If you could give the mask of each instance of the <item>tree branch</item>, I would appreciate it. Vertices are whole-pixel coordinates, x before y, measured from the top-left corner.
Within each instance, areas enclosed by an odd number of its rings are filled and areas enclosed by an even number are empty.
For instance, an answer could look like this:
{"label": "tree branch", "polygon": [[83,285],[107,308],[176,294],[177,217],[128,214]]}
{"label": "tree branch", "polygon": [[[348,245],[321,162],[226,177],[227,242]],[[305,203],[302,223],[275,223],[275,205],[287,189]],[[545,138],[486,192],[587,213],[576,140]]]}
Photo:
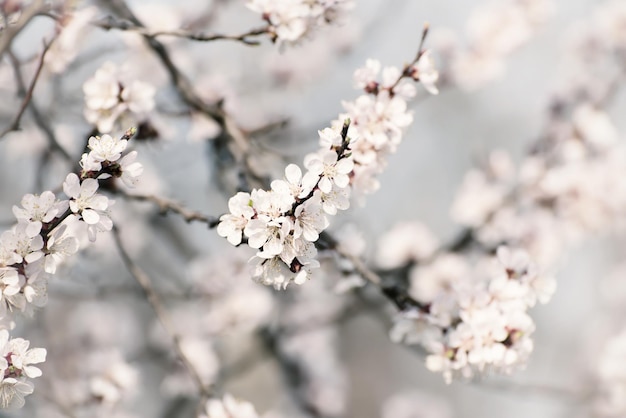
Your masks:
{"label": "tree branch", "polygon": [[7,51],[8,51],[13,40],[27,25],[34,17],[44,11],[49,7],[44,0],[35,0],[30,6],[23,11],[15,24],[7,27],[3,32],[0,38],[0,58]]}
{"label": "tree branch", "polygon": [[25,92],[23,101],[18,112],[13,121],[0,135],[0,139],[10,132],[20,128],[20,121],[32,98],[34,90],[44,64],[45,56],[53,42],[55,41],[56,37],[54,37],[48,42],[44,41],[44,47],[40,56],[36,70],[28,90]]}
{"label": "tree branch", "polygon": [[123,244],[117,227],[113,226],[112,232],[117,247],[121,257],[127,269],[131,275],[141,287],[147,300],[155,312],[159,321],[167,333],[171,338],[177,355],[185,366],[198,388],[202,397],[211,397],[213,393],[212,389],[204,384],[201,377],[196,369],[183,350],[181,344],[181,337],[176,331],[172,320],[160,299],[152,284],[150,277],[142,270],[138,267],[130,257]]}
{"label": "tree branch", "polygon": [[249,30],[248,32],[238,35],[208,34],[201,32],[194,32],[182,29],[164,30],[155,30],[147,28],[141,25],[134,24],[129,21],[115,19],[112,15],[97,21],[92,22],[93,25],[106,30],[118,30],[132,32],[148,37],[169,36],[188,39],[193,41],[206,42],[225,40],[237,41],[247,45],[255,46],[260,44],[260,41],[251,38],[267,34],[269,30],[267,26]]}
{"label": "tree branch", "polygon": [[149,202],[153,203],[158,206],[161,213],[165,215],[169,213],[174,213],[180,215],[188,223],[195,222],[193,221],[204,223],[211,229],[216,227],[219,222],[219,218],[217,217],[206,215],[199,212],[188,209],[184,206],[172,200],[152,195],[131,194],[121,189],[113,190],[113,193],[129,200]]}

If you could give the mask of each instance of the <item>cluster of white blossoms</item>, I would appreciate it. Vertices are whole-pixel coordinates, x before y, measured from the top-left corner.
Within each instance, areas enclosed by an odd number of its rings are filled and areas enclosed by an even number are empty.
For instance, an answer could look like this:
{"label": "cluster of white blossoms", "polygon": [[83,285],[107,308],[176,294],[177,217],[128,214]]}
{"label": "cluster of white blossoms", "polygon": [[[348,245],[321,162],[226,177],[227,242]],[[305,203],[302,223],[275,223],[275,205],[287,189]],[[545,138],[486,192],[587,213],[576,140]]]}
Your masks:
{"label": "cluster of white blossoms", "polygon": [[[491,153],[485,167],[471,170],[466,176],[451,209],[452,218],[465,227],[471,244],[462,252],[437,254],[427,232],[412,232],[420,237],[412,241],[402,238],[402,231],[394,230],[395,247],[388,238],[381,255],[387,254],[385,269],[411,267],[409,295],[416,301],[416,310],[403,312],[393,331],[394,339],[420,345],[428,351],[427,365],[429,369],[443,372],[448,381],[455,375],[469,376],[482,369],[508,371],[522,364],[533,346],[529,337],[535,325],[525,311],[537,301],[546,302],[556,287],[553,280],[538,273],[528,260],[532,259],[544,270],[554,265],[561,253],[587,235],[623,227],[626,211],[626,188],[622,180],[626,175],[626,147],[619,140],[617,131],[607,113],[598,107],[577,97],[571,103],[561,100],[555,117],[542,138],[516,168],[508,154],[498,151]],[[517,259],[511,269],[504,260],[502,247],[497,251],[501,262],[500,273],[486,273],[472,248],[487,250],[503,245],[518,249],[504,259]],[[504,281],[502,271],[510,278]]]}
{"label": "cluster of white blossoms", "polygon": [[553,278],[540,273],[524,250],[499,246],[496,257],[483,257],[471,266],[467,259],[452,253],[441,254],[428,264],[414,266],[411,271],[409,294],[418,304],[414,308],[406,309],[401,313],[391,333],[392,340],[420,346],[427,352],[426,366],[430,371],[442,373],[446,382],[450,383],[454,377],[472,378],[478,373],[491,371],[508,373],[523,366],[533,348],[532,334],[536,326],[527,311],[538,302],[546,303],[555,291],[556,283]]}
{"label": "cluster of white blossoms", "polygon": [[368,60],[365,67],[357,70],[354,76],[355,86],[368,92],[353,101],[344,101],[342,104],[345,110],[334,123],[335,128],[345,119],[351,120],[348,136],[359,139],[350,146],[354,163],[351,183],[356,196],[360,197],[375,191],[380,187],[377,177],[387,165],[387,156],[395,152],[403,137],[403,130],[412,123],[413,119],[406,102],[416,96],[416,88],[408,79],[419,81],[430,94],[438,94],[436,83],[439,77],[429,50],[420,52],[416,63],[401,70],[396,67],[382,67],[378,60]]}
{"label": "cluster of white blossoms", "polygon": [[126,80],[118,67],[113,62],[106,62],[94,75],[84,83],[83,90],[85,97],[85,106],[84,115],[87,121],[95,126],[100,133],[110,133],[122,126],[134,126],[145,121],[148,114],[155,106],[154,98],[156,90],[153,85],[137,80]]}
{"label": "cluster of white blossoms", "polygon": [[[0,235],[0,321],[10,323],[14,312],[32,313],[35,307],[43,307],[47,302],[47,286],[50,276],[56,273],[57,267],[63,260],[77,251],[79,247],[79,240],[67,227],[71,221],[85,224],[90,240],[95,240],[97,231],[108,231],[113,227],[107,211],[113,202],[98,192],[99,185],[98,180],[110,177],[126,177],[126,182],[132,184],[142,170],[141,164],[134,162],[135,154],[131,153],[122,157],[128,138],[134,133],[130,130],[124,137],[115,140],[109,137],[92,137],[89,141],[90,152],[82,157],[83,169],[79,175],[72,173],[68,174],[63,184],[63,190],[68,199],[58,199],[52,191],[45,191],[39,195],[28,194],[23,197],[20,207],[14,206],[13,211],[18,223]],[[7,342],[9,326],[4,326],[0,340],[4,342],[4,353],[1,357],[9,363],[5,367],[4,379],[0,384],[0,407],[23,404],[23,396],[32,392],[32,385],[25,379],[40,376],[40,371],[27,365],[45,360],[45,349],[28,350],[28,341],[17,339]]]}
{"label": "cluster of white blossoms", "polygon": [[21,338],[16,338],[10,339],[8,330],[0,330],[0,408],[19,408],[23,406],[25,402],[24,397],[32,393],[34,388],[33,384],[28,379],[36,378],[42,375],[41,369],[33,365],[46,361],[46,350],[42,348],[29,348],[30,342]]}
{"label": "cluster of white blossoms", "polygon": [[331,23],[340,20],[346,12],[354,7],[354,2],[349,0],[251,0],[247,4],[248,8],[262,15],[269,25],[269,31],[274,41],[282,45],[286,43],[293,44],[310,35],[317,28]]}
{"label": "cluster of white blossoms", "polygon": [[310,276],[312,269],[319,267],[315,245],[320,233],[329,226],[328,216],[349,208],[351,192],[360,195],[372,192],[379,186],[376,177],[386,165],[386,156],[395,151],[402,138],[402,130],[412,122],[412,117],[407,108],[406,98],[415,97],[416,89],[407,79],[420,80],[430,92],[437,92],[434,84],[438,76],[428,51],[421,51],[415,62],[401,70],[392,66],[382,70],[382,81],[377,80],[380,70],[380,63],[370,59],[365,67],[355,72],[356,87],[367,92],[352,102],[343,102],[346,113],[341,114],[332,127],[319,131],[320,150],[304,157],[305,174],[296,164],[287,165],[284,180],[273,180],[270,191],[257,189],[248,192],[241,192],[231,198],[228,204],[230,212],[221,217],[216,231],[233,245],[240,245],[245,237],[249,246],[258,250],[256,257],[258,261],[254,275],[255,281],[278,288],[285,288],[291,281],[302,285]]}
{"label": "cluster of white blossoms", "polygon": [[444,71],[450,75],[453,83],[465,89],[471,90],[479,88],[487,82],[501,75],[504,70],[504,59],[515,50],[527,43],[537,30],[547,19],[551,15],[554,8],[553,0],[509,0],[507,1],[493,1],[483,5],[473,12],[469,18],[467,34],[469,45],[466,49],[459,46],[455,38],[445,40],[446,45],[441,44],[444,54],[448,55],[449,67]]}
{"label": "cluster of white blossoms", "polygon": [[542,152],[527,156],[517,170],[507,155],[501,152],[492,154],[488,166],[482,170],[476,169],[468,173],[452,208],[453,218],[458,222],[473,229],[479,242],[490,248],[504,242],[527,249],[533,258],[543,265],[552,264],[564,247],[571,245],[589,232],[599,232],[615,226],[622,225],[626,208],[626,188],[621,180],[625,175],[626,148],[618,139],[617,131],[606,113],[588,104],[576,105],[571,114],[571,120],[558,123],[551,131],[550,139],[542,145]]}
{"label": "cluster of white blossoms", "polygon": [[202,414],[197,418],[258,418],[259,416],[255,410],[254,406],[248,402],[236,399],[231,394],[226,394],[222,399],[212,398],[207,401]]}

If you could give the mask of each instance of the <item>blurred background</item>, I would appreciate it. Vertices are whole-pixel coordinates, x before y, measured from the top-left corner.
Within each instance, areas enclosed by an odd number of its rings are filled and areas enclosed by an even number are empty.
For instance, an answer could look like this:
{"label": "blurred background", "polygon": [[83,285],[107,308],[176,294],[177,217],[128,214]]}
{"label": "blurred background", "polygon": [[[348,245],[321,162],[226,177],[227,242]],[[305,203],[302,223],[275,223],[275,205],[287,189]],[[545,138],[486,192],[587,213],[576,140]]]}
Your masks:
{"label": "blurred background", "polygon": [[[313,352],[308,360],[319,371],[313,396],[346,412],[342,417],[393,417],[383,408],[394,395],[403,394],[413,402],[412,412],[398,418],[459,417],[591,417],[588,400],[570,394],[586,384],[605,340],[623,325],[619,274],[610,276],[624,255],[620,238],[600,234],[583,241],[561,258],[557,267],[558,290],[551,302],[530,311],[536,323],[535,349],[526,370],[509,376],[486,376],[476,381],[445,384],[441,376],[426,370],[423,356],[388,339],[394,308],[385,304],[346,315],[330,326],[323,324],[295,342]],[[468,20],[484,1],[432,0],[357,0],[347,20],[336,27],[320,29],[314,38],[282,49],[265,40],[253,47],[234,42],[200,42],[168,37],[161,38],[176,62],[205,100],[224,98],[226,110],[248,129],[286,120],[285,126],[258,137],[258,164],[273,178],[280,177],[287,162],[299,163],[305,154],[317,149],[317,130],[328,126],[341,110],[341,101],[356,97],[351,74],[369,58],[377,58],[385,65],[401,66],[415,56],[425,21],[431,24],[426,46],[438,51],[454,33],[462,44],[469,42]],[[597,0],[554,0],[551,12],[524,44],[506,56],[502,73],[473,88],[451,85],[436,96],[420,96],[412,105],[414,122],[380,180],[382,188],[367,198],[364,207],[354,207],[332,221],[331,231],[350,224],[361,230],[366,243],[366,260],[375,254],[377,239],[398,221],[419,220],[433,230],[443,243],[452,240],[461,229],[450,219],[450,207],[467,170],[483,163],[494,148],[508,151],[518,162],[547,125],[552,100],[573,70],[570,57],[576,37],[602,2]],[[228,270],[227,263],[245,263],[248,252],[239,253],[202,224],[187,224],[174,215],[160,216],[152,206],[118,199],[111,212],[134,259],[154,278],[183,335],[211,335],[201,363],[223,389],[253,403],[267,417],[323,416],[300,410],[289,388],[292,384],[280,360],[267,353],[258,329],[287,317],[312,323],[351,301],[333,294],[333,274],[301,287],[290,287],[284,292],[248,290],[252,299],[228,300],[229,319],[206,313],[218,298],[193,297],[198,286],[210,293],[220,284],[206,284],[209,276],[245,282],[246,272]],[[24,411],[0,412],[3,417],[64,417],[50,398],[78,375],[87,379],[95,364],[113,364],[120,355],[137,373],[137,382],[110,416],[165,417],[193,416],[193,406],[185,401],[184,380],[164,341],[151,310],[120,261],[111,237],[105,233],[64,267],[50,285],[49,304],[32,318],[19,322],[20,335],[28,335],[34,346],[47,346],[49,360]],[[94,28],[81,44],[77,59],[61,74],[44,73],[34,96],[63,146],[78,160],[90,128],[83,116],[83,83],[107,60],[124,67],[133,76],[157,86],[156,107],[150,118],[159,138],[133,144],[147,170],[135,191],[167,197],[206,214],[224,214],[233,187],[214,162],[220,156],[210,139],[217,127],[188,118],[159,61],[135,33]],[[68,171],[67,163],[53,156],[40,176],[45,137],[27,116],[22,131],[9,134],[0,143],[0,217],[9,227],[12,207],[26,193],[58,189]],[[237,34],[259,25],[260,17],[246,8],[244,1],[127,1],[147,26],[178,28],[214,7],[218,10],[205,31]],[[54,29],[54,20],[38,16],[14,42],[13,53],[26,61],[39,53],[42,39]],[[6,58],[0,69],[2,123],[8,123],[17,105]],[[619,90],[609,111],[620,133],[626,128],[624,96]],[[84,351],[108,346],[115,356],[85,360]],[[216,330],[195,330],[194,314],[210,317]],[[98,7],[95,16],[107,16],[107,8],[98,2],[75,2],[80,7]],[[218,333],[232,317],[238,318],[235,332]]]}

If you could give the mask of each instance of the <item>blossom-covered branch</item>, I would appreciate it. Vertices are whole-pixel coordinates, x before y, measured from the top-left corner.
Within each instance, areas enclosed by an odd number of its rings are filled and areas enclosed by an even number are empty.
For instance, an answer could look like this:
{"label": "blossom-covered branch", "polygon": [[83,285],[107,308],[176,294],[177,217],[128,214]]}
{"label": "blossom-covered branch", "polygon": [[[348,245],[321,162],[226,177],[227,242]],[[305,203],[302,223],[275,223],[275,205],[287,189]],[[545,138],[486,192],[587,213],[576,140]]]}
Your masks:
{"label": "blossom-covered branch", "polygon": [[[52,191],[46,191],[38,195],[28,194],[23,197],[20,207],[14,206],[13,211],[18,223],[0,236],[0,320],[2,324],[0,339],[2,344],[4,366],[0,386],[0,407],[23,406],[24,396],[33,392],[33,385],[28,379],[41,376],[40,369],[29,365],[44,362],[46,354],[46,349],[28,349],[29,342],[20,338],[9,340],[9,330],[14,327],[13,316],[18,313],[32,314],[35,308],[44,306],[47,302],[48,279],[57,272],[57,266],[79,249],[79,243],[75,226],[80,225],[85,227],[90,240],[95,241],[97,232],[112,230],[112,223],[108,215],[108,208],[114,203],[105,196],[97,193],[100,180],[117,176],[131,185],[142,170],[141,164],[134,162],[136,151],[123,155],[129,140],[136,131],[130,129],[121,139],[114,139],[109,136],[90,138],[89,145],[90,152],[84,154],[81,160],[82,169],[79,175],[72,173],[68,174],[63,184],[63,190],[69,199],[58,199]],[[70,223],[74,224],[72,229],[67,229]]]}
{"label": "blossom-covered branch", "polygon": [[[315,258],[316,250],[314,243],[319,239],[319,234],[330,225],[327,217],[349,208],[351,195],[360,198],[380,187],[375,177],[385,168],[387,155],[396,151],[402,137],[402,130],[411,123],[412,117],[407,110],[406,100],[415,96],[416,89],[407,79],[419,80],[431,93],[436,93],[435,83],[437,76],[429,52],[421,46],[414,60],[402,70],[389,66],[382,71],[382,80],[376,80],[382,68],[379,62],[370,59],[365,67],[354,72],[356,88],[363,89],[366,93],[352,102],[343,102],[346,113],[340,114],[332,127],[319,131],[320,151],[307,155],[304,160],[305,174],[295,163],[285,167],[285,180],[274,180],[269,191],[259,189],[239,193],[229,200],[230,213],[221,217],[216,231],[234,245],[239,245],[245,235],[249,246],[259,250],[256,255],[258,262],[253,278],[259,282],[283,289],[291,282],[303,284],[319,264]],[[422,43],[428,29],[427,25],[423,32]]]}

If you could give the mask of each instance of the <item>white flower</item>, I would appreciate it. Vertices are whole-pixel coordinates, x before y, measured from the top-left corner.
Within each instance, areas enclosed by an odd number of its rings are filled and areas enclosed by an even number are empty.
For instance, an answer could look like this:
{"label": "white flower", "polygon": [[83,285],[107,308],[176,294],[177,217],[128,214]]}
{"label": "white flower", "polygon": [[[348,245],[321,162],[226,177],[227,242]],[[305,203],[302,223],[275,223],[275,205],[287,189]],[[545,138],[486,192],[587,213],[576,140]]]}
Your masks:
{"label": "white flower", "polygon": [[367,59],[365,66],[357,69],[354,73],[353,78],[355,87],[359,89],[366,89],[366,91],[373,91],[378,85],[377,78],[381,68],[381,64],[380,61],[373,59]]}
{"label": "white flower", "polygon": [[85,103],[88,109],[113,109],[118,103],[118,97],[120,93],[120,86],[117,77],[117,67],[112,62],[107,62],[100,68],[96,72],[93,77],[86,81],[83,86],[83,91],[85,95]]}
{"label": "white flower", "polygon": [[20,256],[15,253],[15,241],[13,237],[13,233],[10,231],[5,231],[0,237],[0,267],[9,266],[21,262]]}
{"label": "white flower", "polygon": [[328,193],[321,192],[320,197],[322,208],[327,214],[332,215],[336,215],[338,210],[347,210],[350,206],[350,193],[351,189],[350,187],[340,188],[336,184],[332,186],[332,190]]}
{"label": "white flower", "polygon": [[121,172],[120,178],[127,187],[134,187],[136,184],[144,169],[143,165],[140,163],[135,161],[138,154],[137,151],[131,151],[126,155],[119,160],[119,168]]}
{"label": "white flower", "polygon": [[400,222],[395,224],[392,228],[381,237],[377,246],[376,261],[377,265],[385,269],[391,269],[400,267],[410,262],[423,260],[432,256],[437,249],[439,244],[437,239],[427,227],[418,222]]}
{"label": "white flower", "polygon": [[293,196],[289,193],[282,193],[277,191],[253,190],[250,198],[253,203],[253,207],[256,212],[257,217],[248,221],[244,229],[244,234],[249,238],[248,243],[251,248],[263,249],[256,254],[264,258],[270,258],[281,253],[283,249],[283,242],[293,227],[292,222],[285,214],[290,209],[294,201]]}
{"label": "white flower", "polygon": [[241,400],[237,400],[229,394],[227,394],[221,399],[212,398],[207,401],[205,406],[204,413],[198,418],[259,418],[252,404]]}
{"label": "white flower", "polygon": [[0,408],[21,408],[24,404],[24,397],[33,392],[33,384],[26,379],[41,376],[41,369],[32,365],[44,362],[46,358],[46,350],[42,348],[33,348],[29,349],[29,341],[20,338],[10,339],[9,333],[6,329],[0,331],[0,365],[3,370],[3,378],[0,383]]}
{"label": "white flower", "polygon": [[474,227],[482,225],[493,212],[503,204],[508,189],[501,184],[491,182],[483,172],[479,170],[471,170],[466,174],[462,185],[451,208],[451,215],[454,220],[461,224]]}
{"label": "white flower", "polygon": [[10,297],[20,293],[21,288],[17,270],[5,267],[6,268],[0,268],[0,317],[5,318],[7,311],[7,307],[10,303]]}
{"label": "white flower", "polygon": [[292,226],[291,221],[285,217],[281,217],[273,219],[264,216],[259,218],[250,220],[245,227],[244,232],[249,239],[248,243],[251,248],[263,249],[256,254],[263,258],[271,258],[279,254],[283,251],[283,243],[291,230]]}
{"label": "white flower", "polygon": [[349,136],[359,138],[356,144],[357,146],[365,146],[364,142],[372,145],[376,150],[391,147],[389,151],[394,151],[402,136],[402,129],[410,124],[413,120],[412,116],[407,110],[407,105],[405,100],[398,96],[391,97],[387,94],[380,94],[375,97],[368,95],[362,95],[352,102],[342,102],[351,122],[351,126],[355,133]]}
{"label": "white flower", "polygon": [[217,227],[217,234],[226,238],[233,245],[237,245],[241,244],[243,231],[249,221],[255,213],[253,208],[250,206],[251,202],[251,198],[249,193],[240,192],[230,198],[228,204],[230,212],[229,214],[222,215],[220,218],[220,222]]}
{"label": "white flower", "polygon": [[306,240],[312,242],[318,241],[319,233],[328,227],[329,223],[322,209],[319,195],[317,198],[313,197],[297,207],[294,214],[295,218],[294,227],[294,238],[298,238],[301,236]]}
{"label": "white flower", "polygon": [[117,404],[125,394],[133,390],[137,385],[139,379],[137,370],[125,361],[117,351],[108,351],[96,353],[91,360],[95,368],[99,369],[96,375],[92,376],[89,382],[89,388],[92,395],[109,404]]}
{"label": "white flower", "polygon": [[307,155],[304,160],[304,164],[311,174],[319,177],[318,187],[324,193],[331,193],[334,184],[341,188],[348,186],[350,181],[349,173],[353,170],[354,162],[351,158],[343,158],[339,160],[337,152],[329,150]]}
{"label": "white flower", "polygon": [[265,20],[271,25],[270,31],[276,38],[279,44],[288,43],[296,43],[318,27],[326,25],[340,18],[342,14],[353,6],[353,2],[349,0],[337,0],[333,1],[319,0],[310,1],[306,0],[250,0],[246,5],[252,10],[262,15]]}
{"label": "white flower", "polygon": [[320,131],[318,131],[320,147],[324,149],[330,149],[334,147],[341,146],[343,142],[343,139],[341,135],[341,131],[333,128],[328,127]]}
{"label": "white flower", "polygon": [[29,348],[30,342],[22,338],[16,338],[9,340],[9,336],[8,331],[2,329],[0,337],[0,342],[3,346],[2,351],[2,358],[7,358],[10,364],[11,373],[16,373],[17,369],[22,372],[16,376],[22,375],[32,378],[40,377],[42,373],[38,367],[32,365],[42,363],[46,360],[47,351],[42,348]]}
{"label": "white flower", "polygon": [[2,243],[12,250],[17,256],[17,262],[27,261],[27,263],[31,263],[39,259],[44,254],[40,251],[43,247],[43,239],[37,230],[31,227],[31,224],[23,223],[18,223],[9,231],[5,231],[2,235]]}
{"label": "white flower", "polygon": [[113,162],[118,160],[121,156],[122,152],[126,149],[129,140],[115,138],[107,134],[100,136],[91,136],[88,141],[88,146],[91,150],[90,155],[93,160],[98,162],[109,161]]}
{"label": "white flower", "polygon": [[74,237],[70,235],[64,235],[66,229],[66,225],[61,225],[60,227],[56,228],[50,236],[47,242],[47,254],[45,255],[44,268],[47,273],[54,274],[58,265],[67,257],[77,252],[79,247],[78,240]]}
{"label": "white flower", "polygon": [[107,197],[96,193],[99,186],[97,180],[89,178],[85,179],[81,182],[76,174],[70,173],[63,184],[64,193],[70,198],[70,208],[73,213],[80,214],[84,222],[89,226],[88,231],[90,240],[95,241],[96,231],[109,231],[112,227],[112,223],[105,211],[112,203]]}
{"label": "white flower", "polygon": [[69,205],[73,213],[81,214],[84,221],[88,224],[94,224],[98,222],[100,217],[98,213],[106,210],[108,206],[108,198],[96,193],[98,189],[99,185],[97,180],[89,178],[85,179],[81,182],[76,174],[70,173],[63,184],[64,193],[71,199]]}
{"label": "white flower", "polygon": [[154,109],[155,104],[154,97],[156,90],[152,85],[138,80],[134,80],[128,85],[124,87],[121,93],[121,98],[128,109],[131,112],[141,119]]}
{"label": "white flower", "polygon": [[92,28],[90,22],[97,13],[96,7],[89,7],[74,11],[70,14],[69,10],[66,10],[64,17],[59,23],[63,25],[59,35],[49,49],[45,56],[46,66],[51,71],[58,74],[64,71],[68,65],[75,57],[79,51],[81,41],[85,40],[88,30]]}
{"label": "white flower", "polygon": [[60,213],[65,210],[64,204],[57,201],[55,195],[50,191],[44,191],[41,195],[25,194],[21,201],[22,208],[13,205],[13,212],[18,221],[24,221],[30,223],[29,230],[33,235],[39,233],[43,223],[47,223],[51,221]]}
{"label": "white flower", "polygon": [[85,108],[84,115],[88,122],[95,124],[101,133],[109,133],[115,128],[121,118],[127,116],[135,123],[142,122],[150,111],[154,108],[154,99],[155,91],[154,87],[144,82],[134,80],[130,82],[123,80],[115,64],[108,62],[96,71],[95,75],[84,83],[83,90],[85,97]]}
{"label": "white flower", "polygon": [[304,198],[312,191],[316,184],[316,180],[310,176],[305,176],[303,179],[301,168],[294,164],[289,164],[285,169],[285,180],[274,180],[271,184],[272,190],[278,193],[286,194],[290,194],[295,198]]}
{"label": "white flower", "polygon": [[[43,262],[39,261],[40,262],[28,264],[25,275],[28,277],[28,283],[25,284],[22,290],[25,302],[18,301],[24,305],[22,306],[17,305],[21,310],[27,313],[32,312],[33,306],[38,307],[42,307],[46,305],[48,300],[48,295],[47,291],[48,287],[48,283],[47,276],[41,274],[43,271]],[[11,300],[11,304],[16,301]]]}
{"label": "white flower", "polygon": [[14,378],[5,378],[0,383],[0,409],[15,408],[22,408],[25,403],[24,397],[33,393],[34,387],[32,383],[27,381],[21,381]]}
{"label": "white flower", "polygon": [[[314,254],[315,248],[311,243],[305,243],[299,240],[296,240],[286,247],[296,249],[288,251],[290,255],[281,254],[281,257],[275,257],[267,259],[261,258],[255,268],[253,274],[253,280],[264,285],[272,285],[276,290],[285,289],[290,282],[300,285],[306,282],[310,277],[313,268],[319,268],[319,262],[312,257],[309,258],[307,253]],[[286,264],[282,259],[291,259],[292,268]],[[296,261],[294,255],[296,252],[299,255]],[[302,248],[295,248],[298,244],[302,244]]]}
{"label": "white flower", "polygon": [[425,50],[422,54],[415,66],[416,74],[413,76],[420,81],[420,82],[428,92],[434,95],[439,93],[436,83],[439,78],[439,74],[435,67],[430,50]]}
{"label": "white flower", "polygon": [[93,156],[92,153],[83,153],[81,157],[80,163],[79,163],[84,172],[94,171],[96,172],[101,170],[102,168],[101,162],[97,161]]}

